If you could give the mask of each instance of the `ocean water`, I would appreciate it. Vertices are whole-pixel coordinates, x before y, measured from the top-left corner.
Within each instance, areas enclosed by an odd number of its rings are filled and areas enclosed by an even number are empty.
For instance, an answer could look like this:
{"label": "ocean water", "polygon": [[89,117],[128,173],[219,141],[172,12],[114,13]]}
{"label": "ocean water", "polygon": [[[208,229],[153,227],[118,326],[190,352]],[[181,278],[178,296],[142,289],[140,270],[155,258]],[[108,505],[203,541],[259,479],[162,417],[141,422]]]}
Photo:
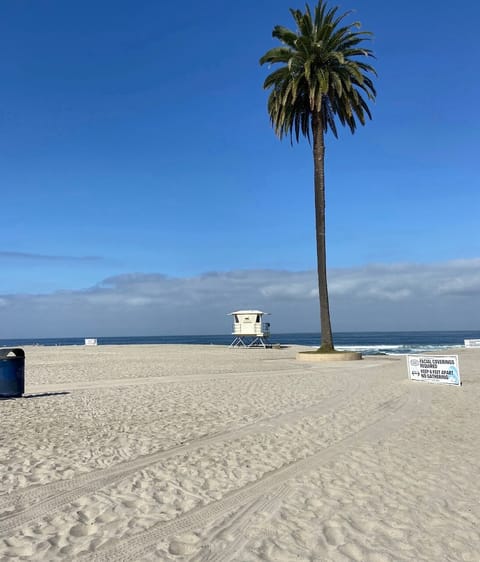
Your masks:
{"label": "ocean water", "polygon": [[[460,331],[362,332],[340,332],[334,334],[334,342],[336,349],[358,351],[365,355],[399,355],[423,352],[433,352],[448,348],[463,347],[465,339],[480,339],[480,330],[475,331]],[[223,345],[228,346],[232,342],[233,336],[229,335],[185,335],[174,336],[97,337],[98,345],[183,344]],[[80,338],[60,338],[0,339],[0,346],[7,347],[19,347],[27,345],[61,346],[74,345],[84,345],[84,337]],[[273,333],[269,340],[270,344],[319,346],[320,335],[316,333],[289,333],[277,334]],[[85,337],[95,337],[90,334]]]}

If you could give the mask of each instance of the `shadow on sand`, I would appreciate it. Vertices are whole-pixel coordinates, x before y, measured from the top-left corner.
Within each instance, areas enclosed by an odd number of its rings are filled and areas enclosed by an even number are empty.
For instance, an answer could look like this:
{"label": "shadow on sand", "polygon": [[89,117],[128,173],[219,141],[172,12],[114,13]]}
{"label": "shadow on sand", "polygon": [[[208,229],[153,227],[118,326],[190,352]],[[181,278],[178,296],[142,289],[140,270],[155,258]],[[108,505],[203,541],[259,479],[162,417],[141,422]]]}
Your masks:
{"label": "shadow on sand", "polygon": [[36,394],[28,393],[24,394],[20,396],[0,396],[0,401],[7,400],[18,400],[25,399],[40,398],[50,396],[58,396],[67,395],[71,392],[63,391],[61,392],[54,392],[34,393]]}

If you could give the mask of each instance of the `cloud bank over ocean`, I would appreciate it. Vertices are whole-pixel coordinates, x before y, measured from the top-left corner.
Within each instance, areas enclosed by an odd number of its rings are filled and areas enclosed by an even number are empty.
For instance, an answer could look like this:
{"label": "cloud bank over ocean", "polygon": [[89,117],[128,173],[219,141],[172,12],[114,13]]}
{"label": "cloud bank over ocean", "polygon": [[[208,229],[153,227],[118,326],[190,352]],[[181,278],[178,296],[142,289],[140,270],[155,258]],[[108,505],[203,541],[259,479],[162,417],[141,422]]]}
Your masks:
{"label": "cloud bank over ocean", "polygon": [[[95,285],[81,290],[65,290],[42,294],[0,294],[0,338],[138,335],[214,334],[229,333],[231,320],[225,315],[235,309],[255,307],[271,312],[272,332],[319,331],[318,302],[315,271],[241,270],[224,272],[210,272],[192,277],[172,277],[162,274],[127,273],[107,278]],[[394,264],[374,264],[361,267],[329,270],[329,282],[333,329],[337,331],[371,331],[480,329],[480,258],[429,264],[398,263]]]}

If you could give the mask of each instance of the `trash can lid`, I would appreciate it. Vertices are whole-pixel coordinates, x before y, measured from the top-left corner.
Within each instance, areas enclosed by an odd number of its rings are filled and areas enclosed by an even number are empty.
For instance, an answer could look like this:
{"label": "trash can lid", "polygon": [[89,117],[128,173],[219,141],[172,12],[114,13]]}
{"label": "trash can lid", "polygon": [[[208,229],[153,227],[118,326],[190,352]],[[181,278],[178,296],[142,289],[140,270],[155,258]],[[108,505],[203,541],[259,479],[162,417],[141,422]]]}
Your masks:
{"label": "trash can lid", "polygon": [[25,353],[23,349],[21,348],[0,348],[0,358],[3,358],[8,356],[13,353],[15,356],[20,357],[25,357]]}

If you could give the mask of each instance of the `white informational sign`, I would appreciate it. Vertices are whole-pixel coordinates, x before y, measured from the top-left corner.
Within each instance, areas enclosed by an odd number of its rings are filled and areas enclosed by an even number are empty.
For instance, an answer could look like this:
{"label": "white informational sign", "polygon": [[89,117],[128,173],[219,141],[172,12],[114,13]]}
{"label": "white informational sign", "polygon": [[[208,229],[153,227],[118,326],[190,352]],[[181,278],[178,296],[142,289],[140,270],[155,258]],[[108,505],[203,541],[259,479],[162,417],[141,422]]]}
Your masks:
{"label": "white informational sign", "polygon": [[85,345],[88,346],[96,346],[97,344],[97,339],[95,338],[85,338]]}
{"label": "white informational sign", "polygon": [[464,342],[466,348],[480,348],[480,339],[465,339]]}
{"label": "white informational sign", "polygon": [[460,374],[458,363],[458,356],[454,355],[442,355],[438,356],[428,355],[424,356],[416,355],[407,355],[407,361],[409,377],[412,380],[442,384],[461,385]]}

